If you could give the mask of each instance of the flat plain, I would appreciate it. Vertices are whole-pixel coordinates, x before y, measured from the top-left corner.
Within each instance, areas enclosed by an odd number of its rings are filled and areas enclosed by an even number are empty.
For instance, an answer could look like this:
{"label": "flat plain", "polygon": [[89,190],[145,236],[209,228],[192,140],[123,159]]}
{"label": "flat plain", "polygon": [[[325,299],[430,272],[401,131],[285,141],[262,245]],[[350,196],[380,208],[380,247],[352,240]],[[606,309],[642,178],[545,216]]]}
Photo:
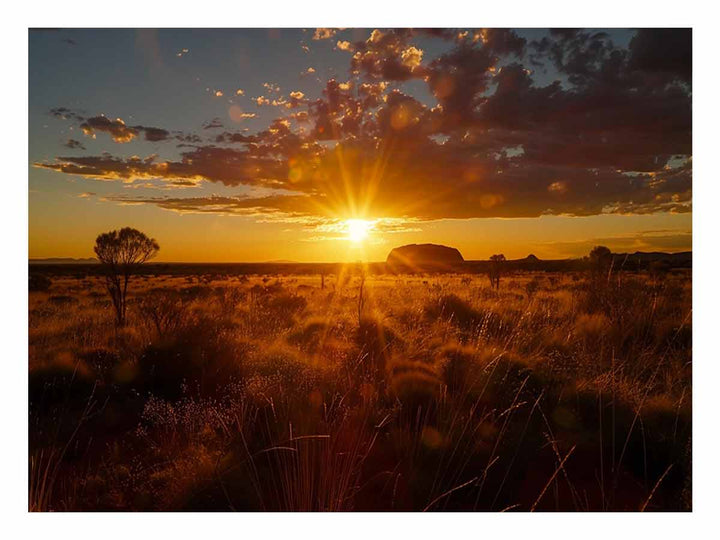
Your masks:
{"label": "flat plain", "polygon": [[692,364],[691,278],[689,270],[621,272],[600,276],[587,272],[512,272],[494,289],[483,274],[372,275],[350,264],[319,274],[221,274],[201,269],[135,276],[131,281],[127,325],[117,329],[101,276],[64,268],[54,273],[32,271],[29,304],[30,510],[482,510],[486,511],[691,510]]}

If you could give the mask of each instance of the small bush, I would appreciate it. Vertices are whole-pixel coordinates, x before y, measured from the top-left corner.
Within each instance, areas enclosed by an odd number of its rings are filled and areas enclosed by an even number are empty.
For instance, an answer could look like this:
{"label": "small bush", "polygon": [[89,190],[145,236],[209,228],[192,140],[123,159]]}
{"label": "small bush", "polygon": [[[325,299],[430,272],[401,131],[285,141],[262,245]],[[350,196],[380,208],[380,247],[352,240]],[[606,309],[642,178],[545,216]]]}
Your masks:
{"label": "small bush", "polygon": [[201,318],[176,336],[171,336],[147,347],[142,353],[138,362],[138,372],[141,386],[150,393],[169,399],[177,399],[185,395],[216,395],[233,382],[241,378],[244,361],[249,345],[234,340],[224,332],[213,325],[213,321]]}
{"label": "small bush", "polygon": [[142,298],[138,304],[137,309],[142,321],[153,328],[158,338],[162,338],[170,334],[176,334],[188,323],[187,316],[186,302],[183,297],[183,295],[171,290],[163,289],[157,289],[152,291]]}
{"label": "small bush", "polygon": [[479,324],[482,318],[480,313],[474,309],[465,301],[453,294],[439,296],[426,304],[424,310],[425,316],[431,319],[440,319],[449,320],[454,324],[462,328],[467,330],[471,329]]}
{"label": "small bush", "polygon": [[366,360],[365,364],[371,372],[379,376],[384,374],[387,361],[391,354],[392,348],[398,345],[399,341],[392,329],[376,318],[372,317],[364,316],[359,322],[355,335],[355,342],[360,350],[360,353],[366,355]]}
{"label": "small bush", "polygon": [[46,276],[41,274],[29,274],[29,292],[45,292],[49,290],[52,284],[52,280]]}

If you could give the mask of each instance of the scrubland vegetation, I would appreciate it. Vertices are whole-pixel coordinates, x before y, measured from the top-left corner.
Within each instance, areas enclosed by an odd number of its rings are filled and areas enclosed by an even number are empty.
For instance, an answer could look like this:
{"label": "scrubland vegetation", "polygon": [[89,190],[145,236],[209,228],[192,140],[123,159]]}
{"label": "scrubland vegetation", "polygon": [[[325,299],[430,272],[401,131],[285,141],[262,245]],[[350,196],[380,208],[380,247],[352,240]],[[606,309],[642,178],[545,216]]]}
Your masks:
{"label": "scrubland vegetation", "polygon": [[51,283],[36,278],[29,297],[29,439],[30,510],[400,510],[567,511],[691,509],[691,283],[689,271],[661,273],[612,273],[610,277],[579,273],[519,273],[504,278],[496,290],[484,275],[338,275],[316,276],[136,276],[131,283],[125,327],[116,327],[112,304],[99,277],[53,277]]}

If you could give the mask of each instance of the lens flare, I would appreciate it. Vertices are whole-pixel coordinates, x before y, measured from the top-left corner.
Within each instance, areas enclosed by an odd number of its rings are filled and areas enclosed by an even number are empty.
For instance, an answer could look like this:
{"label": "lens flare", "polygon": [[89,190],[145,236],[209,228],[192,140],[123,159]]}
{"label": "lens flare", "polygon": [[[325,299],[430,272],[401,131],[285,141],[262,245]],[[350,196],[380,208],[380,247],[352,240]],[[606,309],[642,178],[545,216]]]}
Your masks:
{"label": "lens flare", "polygon": [[373,227],[373,222],[361,219],[350,219],[345,222],[348,241],[349,240],[354,243],[359,243],[366,239]]}

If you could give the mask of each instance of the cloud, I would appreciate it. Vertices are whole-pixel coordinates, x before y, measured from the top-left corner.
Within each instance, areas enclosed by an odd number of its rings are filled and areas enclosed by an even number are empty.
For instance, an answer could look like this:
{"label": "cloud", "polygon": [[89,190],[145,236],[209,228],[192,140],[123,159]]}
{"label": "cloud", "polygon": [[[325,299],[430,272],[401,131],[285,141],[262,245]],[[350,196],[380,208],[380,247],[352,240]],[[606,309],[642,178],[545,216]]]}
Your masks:
{"label": "cloud", "polygon": [[54,117],[61,120],[65,120],[82,121],[83,118],[79,112],[65,107],[57,107],[50,110],[49,114]]}
{"label": "cloud", "polygon": [[207,130],[210,129],[215,129],[222,128],[223,126],[221,119],[217,117],[216,117],[211,120],[212,121],[207,122],[203,125],[203,129]]}
{"label": "cloud", "polygon": [[254,113],[248,113],[243,111],[242,108],[236,105],[233,105],[229,108],[228,113],[229,117],[235,122],[241,122],[246,119],[255,118],[257,115]]}
{"label": "cloud", "polygon": [[135,129],[144,133],[145,140],[153,142],[164,141],[170,138],[170,133],[166,130],[161,128],[142,126],[134,126],[134,130]]}
{"label": "cloud", "polygon": [[377,79],[400,81],[423,77],[424,73],[420,65],[422,58],[422,51],[409,43],[413,35],[412,31],[408,29],[382,31],[375,29],[367,40],[354,43],[347,46],[346,50],[354,52],[351,61],[351,69],[354,73]]}
{"label": "cloud", "polygon": [[654,29],[640,29],[632,40],[629,46],[630,53],[629,64],[630,69],[646,73],[656,73],[672,79],[676,77],[689,83],[692,75],[692,29],[680,29],[656,28]]}
{"label": "cloud", "polygon": [[214,195],[203,197],[185,197],[181,198],[163,197],[137,197],[113,196],[105,197],[104,200],[129,205],[151,204],[164,209],[180,213],[205,214],[244,215],[263,216],[267,218],[287,216],[311,216],[313,204],[309,197],[300,196],[266,197],[255,198],[247,197],[231,197]]}
{"label": "cloud", "polygon": [[[689,32],[637,31],[627,48],[618,48],[604,32],[562,29],[529,43],[511,30],[444,31],[399,29],[373,31],[368,39],[348,44],[351,78],[345,82],[332,78],[324,82],[320,96],[310,97],[297,90],[284,97],[276,86],[267,82],[268,97],[253,98],[258,105],[276,106],[278,116],[259,132],[223,131],[204,143],[193,135],[175,134],[175,139],[189,144],[177,159],[131,158],[111,156],[58,157],[35,166],[90,178],[128,182],[159,180],[171,188],[174,182],[205,182],[270,190],[275,195],[259,198],[122,198],[124,204],[150,204],[180,211],[280,214],[328,219],[351,216],[422,220],[489,217],[531,217],[546,215],[644,214],[662,212],[684,213],[692,210],[692,130]],[[106,131],[119,142],[144,132],[146,140],[164,137],[165,129],[133,126],[103,118],[89,125],[94,131]],[[415,41],[420,35],[446,41],[442,54],[432,56]],[[430,98],[411,95],[409,86],[424,85]],[[73,111],[54,108],[53,116],[78,120]],[[558,73],[558,81],[544,82],[535,73]],[[665,42],[673,45],[664,55],[653,52]],[[204,127],[219,128],[223,125],[217,118]]]}
{"label": "cloud", "polygon": [[64,142],[64,146],[71,149],[78,149],[85,150],[84,146],[81,142],[71,138],[70,139],[69,138],[65,144]]}
{"label": "cloud", "polygon": [[[140,125],[128,126],[121,118],[111,119],[103,115],[91,117],[86,117],[80,112],[63,107],[50,109],[49,114],[60,120],[69,120],[79,124],[79,127],[86,136],[96,139],[97,133],[107,133],[115,143],[128,143],[143,134],[146,141],[153,142],[165,141],[172,138],[170,131],[160,128]],[[84,148],[79,142],[72,143],[69,141],[64,145],[70,148]]]}
{"label": "cloud", "polygon": [[337,32],[337,29],[327,28],[316,28],[313,35],[312,40],[324,40],[332,38]]}
{"label": "cloud", "polygon": [[138,131],[134,128],[126,126],[123,120],[119,118],[112,120],[102,115],[89,118],[79,125],[85,135],[96,139],[96,132],[103,132],[109,134],[112,138],[114,142],[121,143],[126,143],[131,141],[138,135]]}

